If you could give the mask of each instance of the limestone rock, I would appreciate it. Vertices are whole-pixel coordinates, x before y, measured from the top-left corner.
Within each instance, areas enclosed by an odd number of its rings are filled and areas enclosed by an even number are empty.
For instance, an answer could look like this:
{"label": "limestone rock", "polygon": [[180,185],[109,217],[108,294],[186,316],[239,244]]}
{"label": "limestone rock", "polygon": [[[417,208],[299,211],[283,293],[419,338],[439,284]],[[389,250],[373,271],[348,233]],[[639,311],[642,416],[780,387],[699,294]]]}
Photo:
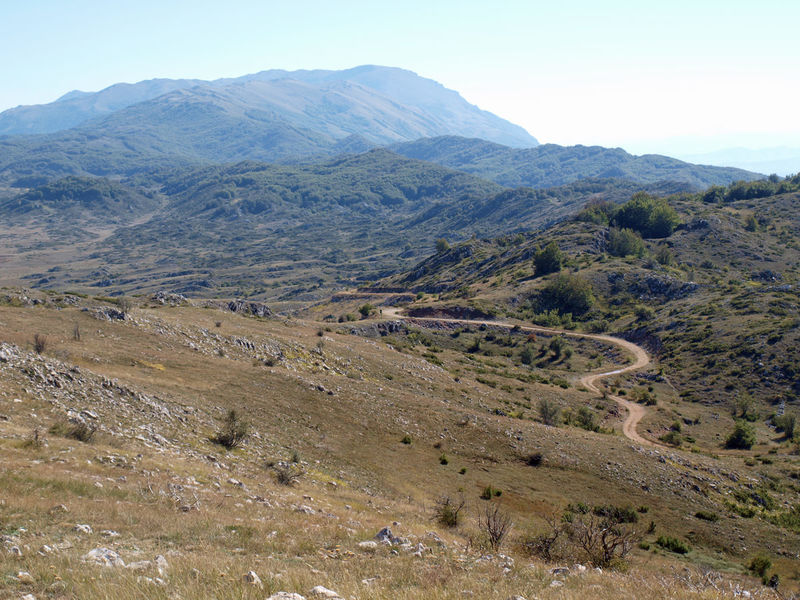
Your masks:
{"label": "limestone rock", "polygon": [[263,584],[257,573],[251,570],[246,573],[243,577],[244,583],[252,585],[263,589]]}
{"label": "limestone rock", "polygon": [[299,594],[280,591],[270,596],[265,600],[307,600]]}
{"label": "limestone rock", "polygon": [[338,593],[323,586],[317,585],[310,591],[310,595],[319,598],[328,598],[334,600],[342,600]]}
{"label": "limestone rock", "polygon": [[119,554],[112,550],[104,547],[98,547],[83,555],[82,560],[88,563],[93,563],[101,566],[110,567],[125,567],[125,564]]}

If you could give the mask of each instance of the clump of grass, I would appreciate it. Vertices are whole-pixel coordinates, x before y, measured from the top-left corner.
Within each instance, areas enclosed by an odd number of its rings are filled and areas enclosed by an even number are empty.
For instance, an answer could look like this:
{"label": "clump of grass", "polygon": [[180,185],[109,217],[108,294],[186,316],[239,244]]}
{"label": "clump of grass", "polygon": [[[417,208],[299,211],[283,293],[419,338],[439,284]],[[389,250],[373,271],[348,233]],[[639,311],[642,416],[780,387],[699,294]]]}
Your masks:
{"label": "clump of grass", "polygon": [[719,516],[714,512],[701,510],[695,513],[695,517],[699,519],[711,522],[715,522],[719,520]]}
{"label": "clump of grass", "polygon": [[441,465],[445,465],[449,464],[449,460],[446,454],[442,453],[440,457],[439,456],[439,461]]}
{"label": "clump of grass", "polygon": [[412,444],[412,440],[413,441],[410,435],[404,435],[400,442],[403,444],[408,445]]}
{"label": "clump of grass", "polygon": [[34,351],[38,354],[43,354],[46,350],[48,346],[48,339],[46,335],[38,333],[33,335],[33,345]]}
{"label": "clump of grass", "polygon": [[49,431],[51,434],[87,443],[91,442],[96,432],[96,428],[83,421],[73,423],[67,422],[57,423],[50,427]]}
{"label": "clump of grass", "polygon": [[498,489],[494,488],[490,485],[485,487],[480,494],[480,498],[484,500],[490,500],[495,497],[498,497],[502,495],[502,491]]}

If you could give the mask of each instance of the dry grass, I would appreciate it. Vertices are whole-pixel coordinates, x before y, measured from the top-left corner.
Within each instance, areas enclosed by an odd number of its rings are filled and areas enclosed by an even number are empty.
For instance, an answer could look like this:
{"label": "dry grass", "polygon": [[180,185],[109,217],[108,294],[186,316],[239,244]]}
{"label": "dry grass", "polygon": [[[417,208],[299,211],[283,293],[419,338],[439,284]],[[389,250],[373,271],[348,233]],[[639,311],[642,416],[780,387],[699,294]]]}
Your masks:
{"label": "dry grass", "polygon": [[[527,382],[522,392],[482,386],[453,349],[439,353],[444,367],[433,366],[418,349],[401,353],[382,342],[326,331],[324,356],[316,352],[319,324],[226,316],[224,329],[214,327],[219,313],[199,308],[149,309],[144,305],[125,323],[98,321],[76,308],[0,308],[0,341],[17,344],[29,365],[47,365],[63,382],[60,389],[1,363],[0,426],[0,529],[16,538],[24,556],[0,555],[0,597],[149,598],[260,598],[277,589],[305,593],[314,585],[324,585],[349,598],[463,598],[466,591],[478,598],[582,598],[719,598],[732,596],[702,582],[704,568],[725,571],[720,590],[739,584],[761,591],[755,580],[737,573],[755,552],[769,553],[786,587],[796,585],[793,562],[776,551],[798,552],[798,537],[758,519],[731,519],[721,504],[734,485],[725,473],[740,471],[741,460],[676,453],[664,462],[621,438],[494,415],[494,409],[523,394],[577,404],[586,393]],[[691,538],[693,551],[687,559],[635,548],[628,572],[567,576],[564,587],[551,589],[547,565],[531,560],[519,545],[526,536],[545,527],[544,515],[578,501],[650,507],[643,519],[656,521],[658,533]],[[515,559],[510,571],[503,573],[504,559],[481,560],[480,533],[474,524],[484,486],[503,489],[499,502],[516,523],[502,549]],[[127,562],[165,555],[171,567],[165,586],[142,584],[130,570],[84,567],[79,557],[98,545],[116,548]],[[93,411],[100,427],[91,445],[52,435],[46,447],[25,446],[33,427],[47,428],[65,418],[65,408]],[[233,400],[244,411],[253,433],[239,449],[224,450],[209,440]],[[421,558],[380,546],[375,553],[362,552],[356,544],[396,521],[393,532],[430,548]],[[431,507],[442,495],[456,496],[461,488],[466,499],[461,527],[453,530],[430,522]],[[287,460],[296,451],[307,474],[292,487],[279,485],[264,464]],[[34,323],[49,331],[62,358],[38,358],[23,349]],[[240,577],[251,568],[264,580],[265,590],[246,589]],[[692,517],[699,510],[715,510],[723,517],[715,524]],[[19,585],[13,576],[22,569],[34,575],[34,586]],[[534,470],[523,459],[540,451],[546,459]],[[38,548],[68,543],[72,546],[41,556]],[[76,523],[89,523],[95,532],[87,535],[72,531]],[[148,424],[166,441],[159,443],[139,426]],[[81,342],[71,339],[75,322],[81,324]],[[788,457],[778,457],[778,463],[760,468],[777,471]],[[432,530],[447,544],[442,549],[427,532]],[[68,513],[50,511],[58,503],[68,506]],[[118,538],[103,537],[104,529],[120,532]],[[76,390],[65,374],[84,382]],[[413,437],[414,444],[400,444],[403,434]],[[275,367],[263,366],[266,356],[275,358]],[[142,367],[146,363],[163,365],[163,371]],[[438,464],[443,451],[450,464]],[[305,504],[315,513],[297,512]],[[451,370],[462,369],[457,382]]]}

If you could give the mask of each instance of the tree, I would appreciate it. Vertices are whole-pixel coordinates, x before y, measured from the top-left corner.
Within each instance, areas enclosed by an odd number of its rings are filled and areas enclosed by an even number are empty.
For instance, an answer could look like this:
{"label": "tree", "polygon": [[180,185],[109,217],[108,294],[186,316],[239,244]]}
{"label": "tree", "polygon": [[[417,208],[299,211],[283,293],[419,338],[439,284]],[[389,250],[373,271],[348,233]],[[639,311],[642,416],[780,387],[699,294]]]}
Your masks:
{"label": "tree", "polygon": [[436,253],[442,253],[449,250],[450,246],[447,240],[443,238],[438,238],[435,243]]}
{"label": "tree", "polygon": [[540,248],[535,254],[533,259],[535,270],[535,275],[537,276],[560,271],[564,260],[564,255],[559,248],[555,241],[551,241],[544,249]]}
{"label": "tree", "polygon": [[729,449],[751,449],[756,442],[756,438],[753,426],[742,420],[737,421],[733,431],[726,440],[725,447]]}
{"label": "tree", "polygon": [[638,232],[644,237],[661,238],[670,236],[680,222],[679,218],[675,210],[663,199],[656,198],[644,192],[638,192],[632,196],[630,200],[621,207],[614,218],[615,224],[621,228],[628,228]]}
{"label": "tree", "polygon": [[620,229],[612,228],[609,230],[608,247],[608,252],[614,256],[623,257],[631,255],[641,257],[644,253],[645,249],[643,240],[636,232],[628,228]]}
{"label": "tree", "polygon": [[545,285],[539,293],[539,306],[541,311],[556,310],[562,314],[569,313],[580,315],[588,311],[591,307],[594,301],[591,284],[586,280],[578,276],[565,273],[561,273]]}

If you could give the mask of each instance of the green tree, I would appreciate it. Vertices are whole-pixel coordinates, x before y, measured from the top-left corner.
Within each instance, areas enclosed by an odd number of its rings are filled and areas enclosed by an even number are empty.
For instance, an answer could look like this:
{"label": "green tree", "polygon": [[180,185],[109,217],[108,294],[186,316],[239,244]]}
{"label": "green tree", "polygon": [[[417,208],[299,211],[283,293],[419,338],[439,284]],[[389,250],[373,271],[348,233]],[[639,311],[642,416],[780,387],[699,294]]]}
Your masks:
{"label": "green tree", "polygon": [[574,315],[582,315],[590,309],[594,301],[594,297],[591,285],[588,281],[579,276],[566,273],[560,273],[543,287],[539,294],[539,306],[542,311],[555,310],[562,314],[570,313]]}
{"label": "green tree", "polygon": [[669,205],[665,199],[656,198],[644,192],[638,192],[632,196],[630,200],[621,207],[614,218],[615,224],[621,228],[629,228],[648,238],[662,238],[670,236],[680,222],[679,218],[675,210]]}
{"label": "green tree", "polygon": [[435,246],[437,253],[442,253],[449,250],[450,246],[448,242],[445,238],[440,238],[435,241]]}
{"label": "green tree", "polygon": [[560,271],[564,260],[564,255],[559,248],[555,241],[551,241],[544,249],[540,248],[535,254],[533,260],[535,268],[535,275],[538,276]]}

